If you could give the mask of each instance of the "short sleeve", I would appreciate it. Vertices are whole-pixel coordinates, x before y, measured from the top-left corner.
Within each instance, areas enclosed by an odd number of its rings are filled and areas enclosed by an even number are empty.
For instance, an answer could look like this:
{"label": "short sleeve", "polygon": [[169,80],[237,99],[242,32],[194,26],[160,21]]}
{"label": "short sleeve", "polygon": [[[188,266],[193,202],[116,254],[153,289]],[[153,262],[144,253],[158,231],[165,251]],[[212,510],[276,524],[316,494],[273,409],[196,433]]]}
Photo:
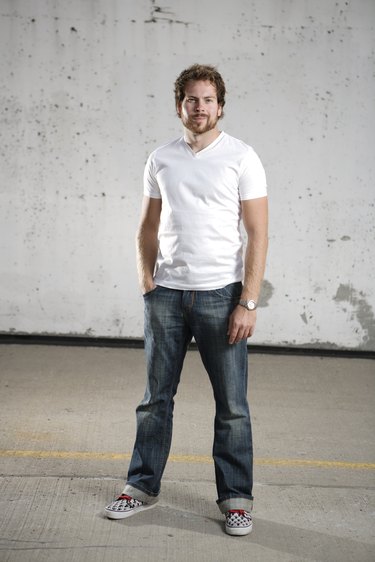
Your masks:
{"label": "short sleeve", "polygon": [[154,154],[152,153],[148,158],[145,166],[144,173],[144,195],[153,198],[160,199],[161,195],[158,183],[155,174]]}
{"label": "short sleeve", "polygon": [[265,171],[260,159],[253,149],[249,147],[249,149],[243,160],[240,171],[239,184],[239,188],[240,200],[254,199],[267,196],[267,184]]}

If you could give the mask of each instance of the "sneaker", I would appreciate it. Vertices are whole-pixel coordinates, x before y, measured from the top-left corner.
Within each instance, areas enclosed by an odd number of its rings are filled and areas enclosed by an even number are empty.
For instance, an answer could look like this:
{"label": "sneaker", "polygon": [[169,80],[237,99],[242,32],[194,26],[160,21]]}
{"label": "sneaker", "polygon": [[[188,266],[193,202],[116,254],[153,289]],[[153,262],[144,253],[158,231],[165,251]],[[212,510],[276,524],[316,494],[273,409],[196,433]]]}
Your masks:
{"label": "sneaker", "polygon": [[240,536],[249,534],[252,530],[252,517],[250,513],[244,510],[240,509],[236,509],[227,511],[225,515],[226,519],[225,526],[225,530],[227,534]]}
{"label": "sneaker", "polygon": [[107,517],[111,519],[121,519],[132,516],[136,513],[149,509],[155,506],[157,504],[147,504],[139,500],[137,500],[127,495],[123,494],[105,508],[105,512]]}

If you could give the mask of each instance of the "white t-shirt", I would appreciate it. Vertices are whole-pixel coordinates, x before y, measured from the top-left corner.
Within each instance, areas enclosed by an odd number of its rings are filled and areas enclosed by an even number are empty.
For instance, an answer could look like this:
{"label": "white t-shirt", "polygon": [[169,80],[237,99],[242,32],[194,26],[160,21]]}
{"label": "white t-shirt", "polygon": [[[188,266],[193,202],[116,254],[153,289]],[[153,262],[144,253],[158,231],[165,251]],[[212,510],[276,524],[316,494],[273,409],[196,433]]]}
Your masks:
{"label": "white t-shirt", "polygon": [[241,141],[221,131],[219,136],[206,148],[196,153],[188,146],[183,137],[156,149],[149,157],[144,172],[144,194],[149,197],[163,199],[159,232],[159,249],[154,280],[157,285],[180,290],[213,290],[243,279],[243,242],[240,229],[241,209],[240,200],[253,199],[266,196],[267,190],[265,172],[259,158],[252,148]]}

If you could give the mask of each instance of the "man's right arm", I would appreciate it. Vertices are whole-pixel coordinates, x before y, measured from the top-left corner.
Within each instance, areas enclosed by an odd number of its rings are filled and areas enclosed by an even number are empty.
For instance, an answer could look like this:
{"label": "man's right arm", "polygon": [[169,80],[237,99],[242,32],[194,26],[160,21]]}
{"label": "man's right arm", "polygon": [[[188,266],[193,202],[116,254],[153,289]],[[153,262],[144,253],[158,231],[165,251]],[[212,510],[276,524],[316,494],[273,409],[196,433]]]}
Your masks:
{"label": "man's right arm", "polygon": [[158,252],[158,231],[160,222],[161,206],[162,204],[161,199],[157,199],[144,196],[143,201],[140,223],[137,232],[136,240],[137,258],[137,268],[140,287],[142,295],[156,287],[153,279],[155,266]]}

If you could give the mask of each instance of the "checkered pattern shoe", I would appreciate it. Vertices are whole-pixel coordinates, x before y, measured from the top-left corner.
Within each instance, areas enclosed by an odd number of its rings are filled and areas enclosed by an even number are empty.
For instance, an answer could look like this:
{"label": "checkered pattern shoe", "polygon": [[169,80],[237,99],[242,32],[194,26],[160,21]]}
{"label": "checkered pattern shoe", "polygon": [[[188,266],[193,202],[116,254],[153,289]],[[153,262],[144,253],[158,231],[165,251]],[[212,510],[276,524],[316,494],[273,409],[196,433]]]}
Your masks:
{"label": "checkered pattern shoe", "polygon": [[132,516],[136,513],[152,508],[156,504],[146,504],[127,495],[123,494],[105,508],[105,512],[107,517],[111,519],[121,519]]}
{"label": "checkered pattern shoe", "polygon": [[244,510],[237,509],[227,511],[225,515],[226,519],[225,526],[225,531],[230,535],[235,535],[240,536],[249,534],[252,530],[252,518],[250,513]]}

